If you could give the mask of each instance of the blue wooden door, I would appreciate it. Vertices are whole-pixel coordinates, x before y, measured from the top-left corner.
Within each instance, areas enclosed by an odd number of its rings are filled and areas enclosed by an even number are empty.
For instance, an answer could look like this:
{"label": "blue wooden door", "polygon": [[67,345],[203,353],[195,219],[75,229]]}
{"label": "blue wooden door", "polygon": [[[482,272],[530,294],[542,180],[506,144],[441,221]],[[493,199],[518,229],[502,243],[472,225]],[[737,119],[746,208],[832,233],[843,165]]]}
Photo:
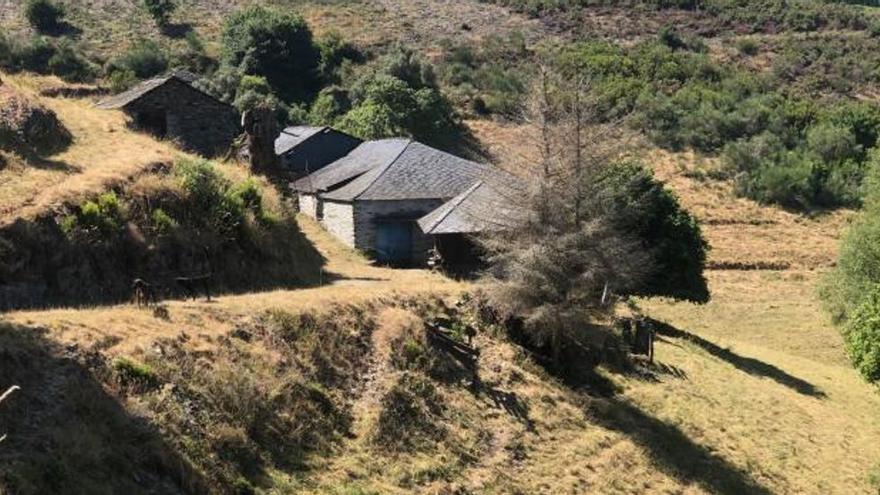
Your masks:
{"label": "blue wooden door", "polygon": [[401,263],[410,262],[412,255],[412,222],[404,221],[390,221],[378,224],[376,242],[375,246],[377,255],[377,260],[384,263]]}

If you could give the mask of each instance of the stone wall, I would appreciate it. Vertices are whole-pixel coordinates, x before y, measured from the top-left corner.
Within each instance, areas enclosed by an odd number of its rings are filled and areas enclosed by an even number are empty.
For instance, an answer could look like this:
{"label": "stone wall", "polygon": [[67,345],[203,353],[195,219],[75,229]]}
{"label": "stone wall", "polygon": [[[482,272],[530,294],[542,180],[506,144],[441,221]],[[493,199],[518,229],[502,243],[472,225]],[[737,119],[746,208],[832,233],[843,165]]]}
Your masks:
{"label": "stone wall", "polygon": [[298,203],[300,212],[314,219],[318,219],[318,209],[317,211],[318,201],[315,195],[300,192],[298,195]]}
{"label": "stone wall", "polygon": [[376,239],[376,232],[379,221],[388,219],[401,220],[412,222],[412,244],[413,264],[423,264],[427,259],[427,255],[433,244],[432,237],[423,234],[416,223],[418,219],[442,205],[444,201],[437,199],[429,199],[425,200],[369,201],[359,201],[355,203],[354,215],[355,221],[355,248],[367,252],[374,250]]}
{"label": "stone wall", "polygon": [[350,247],[356,247],[355,240],[354,211],[353,206],[349,203],[326,201],[322,201],[323,207],[323,213],[322,224],[326,230]]}
{"label": "stone wall", "polygon": [[[428,199],[422,200],[373,201],[358,201],[353,204],[349,203],[321,200],[319,207],[323,209],[323,217],[321,222],[325,229],[346,244],[366,253],[373,253],[375,249],[377,227],[383,220],[400,220],[412,223],[412,242],[411,249],[413,256],[412,262],[417,265],[424,264],[427,259],[428,252],[433,246],[433,237],[422,233],[415,221],[442,205],[443,200]],[[304,195],[300,195],[301,209],[303,199]]]}
{"label": "stone wall", "polygon": [[241,133],[239,113],[232,107],[194,88],[185,82],[171,78],[167,83],[147,93],[123,109],[138,122],[145,115],[165,115],[166,128],[165,137],[177,142],[184,148],[209,157],[220,155],[226,152],[233,141]]}

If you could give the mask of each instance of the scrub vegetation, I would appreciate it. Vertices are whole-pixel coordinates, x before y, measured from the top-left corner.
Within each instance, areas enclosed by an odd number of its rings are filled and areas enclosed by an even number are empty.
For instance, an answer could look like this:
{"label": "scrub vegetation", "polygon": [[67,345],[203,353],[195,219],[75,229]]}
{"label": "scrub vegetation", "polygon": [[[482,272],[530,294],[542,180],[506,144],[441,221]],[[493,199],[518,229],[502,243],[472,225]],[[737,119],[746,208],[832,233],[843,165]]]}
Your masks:
{"label": "scrub vegetation", "polygon": [[[880,383],[880,199],[878,73],[880,10],[863,2],[786,1],[416,0],[139,1],[135,2],[35,0],[0,9],[0,304],[0,343],[0,391],[15,390],[0,403],[0,493],[54,493],[872,493],[878,490]],[[122,113],[95,109],[92,99],[175,69],[194,71],[200,88],[243,110],[269,106],[282,124],[331,125],[366,139],[405,135],[447,150],[494,162],[529,180],[517,208],[532,219],[512,232],[482,238],[488,268],[480,279],[455,280],[435,271],[381,268],[338,242],[313,221],[294,213],[287,189],[235,162],[210,162],[129,128]],[[655,331],[654,360],[633,355],[632,324]],[[213,296],[186,299],[174,279],[211,277]],[[159,299],[143,307],[128,302],[136,278],[149,279]]]}

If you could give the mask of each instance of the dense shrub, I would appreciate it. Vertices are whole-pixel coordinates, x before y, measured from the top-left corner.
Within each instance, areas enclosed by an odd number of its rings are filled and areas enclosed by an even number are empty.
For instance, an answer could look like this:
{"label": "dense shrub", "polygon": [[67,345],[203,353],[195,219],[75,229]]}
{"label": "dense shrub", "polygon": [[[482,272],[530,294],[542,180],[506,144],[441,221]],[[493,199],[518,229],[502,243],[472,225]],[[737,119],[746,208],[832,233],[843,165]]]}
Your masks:
{"label": "dense shrub", "polygon": [[760,45],[756,40],[752,39],[743,39],[737,42],[737,48],[743,55],[753,56],[758,54],[760,50]]}
{"label": "dense shrub", "polygon": [[25,17],[33,28],[42,33],[48,33],[56,31],[60,28],[65,12],[63,7],[50,0],[28,0],[25,6]]}
{"label": "dense shrub", "polygon": [[129,358],[121,357],[113,361],[113,369],[116,375],[117,382],[123,387],[133,391],[140,392],[158,387],[159,381],[158,377],[150,366],[137,362]]}
{"label": "dense shrub", "polygon": [[709,300],[709,290],[703,274],[709,247],[703,236],[698,221],[682,207],[673,193],[653,177],[651,170],[634,163],[611,166],[599,179],[599,187],[595,189],[603,196],[600,202],[609,210],[606,215],[614,220],[618,229],[636,237],[644,250],[652,254],[652,271],[633,292],[639,295],[668,297],[702,303]]}
{"label": "dense shrub", "polygon": [[170,215],[160,208],[156,208],[151,215],[152,226],[158,234],[166,234],[170,232],[178,226],[178,224]]}
{"label": "dense shrub", "polygon": [[237,12],[228,17],[224,25],[222,54],[223,64],[240,69],[240,73],[265,77],[275,93],[287,102],[307,101],[318,88],[318,74],[320,54],[312,39],[312,33],[302,17],[295,14],[256,6]]}
{"label": "dense shrub", "polygon": [[372,139],[399,136],[410,136],[428,143],[442,146],[446,140],[455,138],[460,132],[459,125],[455,118],[455,113],[447,99],[440,93],[432,67],[421,61],[409,50],[398,49],[382,58],[375,67],[371,67],[355,82],[350,91],[352,109],[338,120],[338,127],[362,139]]}
{"label": "dense shrub", "polygon": [[62,230],[71,238],[82,238],[90,242],[112,242],[121,231],[124,221],[124,210],[116,194],[111,191],[100,195],[94,200],[88,200],[81,204],[78,211],[64,218],[61,224]]}
{"label": "dense shrub", "polygon": [[810,96],[786,91],[780,85],[785,79],[779,74],[761,75],[714,63],[704,55],[687,49],[686,43],[667,39],[665,43],[646,42],[627,48],[599,42],[574,44],[555,53],[555,64],[570,78],[585,78],[596,96],[600,116],[604,121],[631,114],[633,123],[645,131],[656,144],[671,149],[691,148],[702,152],[722,155],[725,173],[736,178],[737,192],[758,201],[776,203],[799,209],[846,206],[857,206],[861,198],[860,184],[868,151],[876,145],[880,126],[880,107],[872,103],[834,100],[823,106]]}
{"label": "dense shrub", "polygon": [[873,287],[854,310],[844,329],[843,334],[848,354],[854,366],[866,380],[873,382],[880,382],[880,284]]}
{"label": "dense shrub", "polygon": [[767,30],[773,32],[780,30],[805,32],[828,28],[864,29],[866,25],[865,17],[859,7],[844,4],[861,2],[830,2],[811,0],[623,0],[490,0],[494,3],[505,5],[534,16],[554,12],[569,13],[588,6],[645,6],[656,9],[677,9],[700,10],[708,13],[719,22],[755,32]]}
{"label": "dense shrub", "polygon": [[174,0],[143,0],[144,6],[157,25],[162,26],[166,26],[171,15],[177,7],[177,5]]}
{"label": "dense shrub", "polygon": [[277,220],[264,209],[262,192],[254,180],[246,180],[237,184],[232,183],[221,175],[212,163],[205,160],[182,160],[175,166],[175,173],[180,185],[187,195],[187,209],[179,213],[180,220],[189,225],[201,225],[224,236],[244,239],[247,235],[245,229],[248,215],[262,225],[272,224]]}
{"label": "dense shrub", "polygon": [[514,33],[505,37],[495,35],[488,37],[475,47],[471,43],[446,44],[439,70],[440,78],[449,90],[450,98],[461,108],[469,108],[476,114],[496,114],[515,119],[520,117],[523,102],[531,69],[527,61],[531,58],[532,54],[526,47],[525,40],[521,34]]}
{"label": "dense shrub", "polygon": [[152,77],[162,73],[168,69],[168,59],[163,49],[156,43],[152,41],[142,41],[136,43],[124,54],[111,61],[106,70],[107,74],[111,75],[115,72],[120,71],[128,71],[135,75],[138,79],[144,79]]}
{"label": "dense shrub", "polygon": [[67,40],[58,43],[55,52],[49,59],[47,65],[48,72],[58,76],[67,81],[74,82],[85,82],[94,80],[97,73],[97,67],[76,50],[74,46]]}

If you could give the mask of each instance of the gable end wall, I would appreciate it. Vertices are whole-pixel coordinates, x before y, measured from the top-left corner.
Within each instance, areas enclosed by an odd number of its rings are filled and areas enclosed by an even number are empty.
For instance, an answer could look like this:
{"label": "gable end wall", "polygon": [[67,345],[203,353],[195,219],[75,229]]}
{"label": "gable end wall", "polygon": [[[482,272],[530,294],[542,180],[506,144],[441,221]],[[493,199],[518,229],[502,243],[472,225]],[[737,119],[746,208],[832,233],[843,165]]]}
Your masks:
{"label": "gable end wall", "polygon": [[215,156],[225,152],[241,131],[239,116],[235,109],[177,80],[172,80],[124,107],[125,112],[131,115],[141,112],[165,112],[167,116],[167,137],[178,142],[186,149],[194,151],[206,156]]}

